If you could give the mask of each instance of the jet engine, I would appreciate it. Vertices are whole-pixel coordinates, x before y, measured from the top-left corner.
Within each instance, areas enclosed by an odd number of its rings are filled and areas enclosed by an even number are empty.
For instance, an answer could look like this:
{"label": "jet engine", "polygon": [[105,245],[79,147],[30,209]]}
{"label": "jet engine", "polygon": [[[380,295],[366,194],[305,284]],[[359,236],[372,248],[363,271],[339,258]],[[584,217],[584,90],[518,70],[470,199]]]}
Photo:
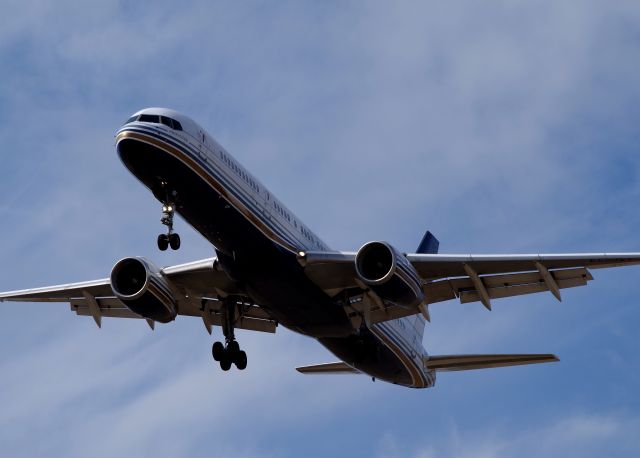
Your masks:
{"label": "jet engine", "polygon": [[174,320],[177,314],[176,301],[168,282],[161,274],[158,268],[144,258],[137,257],[123,258],[113,267],[110,277],[111,287],[116,297],[121,301],[132,311],[145,318],[164,323]]}
{"label": "jet engine", "polygon": [[407,259],[387,242],[373,241],[362,246],[355,257],[355,270],[361,281],[371,288],[383,301],[388,302],[404,307],[415,307],[424,301],[424,295],[421,278],[415,269]]}

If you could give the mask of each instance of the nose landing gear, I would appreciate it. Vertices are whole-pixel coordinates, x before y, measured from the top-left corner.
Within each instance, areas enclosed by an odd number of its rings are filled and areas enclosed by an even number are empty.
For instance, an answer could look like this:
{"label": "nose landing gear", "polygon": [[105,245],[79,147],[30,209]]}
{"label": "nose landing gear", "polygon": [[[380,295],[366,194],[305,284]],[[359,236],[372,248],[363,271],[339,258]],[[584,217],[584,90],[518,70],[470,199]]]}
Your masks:
{"label": "nose landing gear", "polygon": [[175,210],[175,205],[173,202],[173,198],[175,198],[176,193],[174,192],[170,193],[166,192],[166,197],[163,203],[162,210],[163,215],[161,219],[161,223],[166,226],[168,230],[166,234],[160,234],[157,239],[158,248],[162,251],[166,251],[169,246],[174,250],[178,250],[180,246],[180,238],[178,234],[173,232],[173,221]]}
{"label": "nose landing gear", "polygon": [[241,350],[239,345],[234,336],[234,328],[236,307],[237,301],[232,298],[225,298],[223,301],[223,306],[221,310],[222,314],[222,326],[225,339],[225,345],[218,341],[213,344],[212,349],[212,355],[215,361],[219,361],[222,371],[228,371],[233,363],[240,370],[244,370],[247,366],[247,356],[245,352]]}

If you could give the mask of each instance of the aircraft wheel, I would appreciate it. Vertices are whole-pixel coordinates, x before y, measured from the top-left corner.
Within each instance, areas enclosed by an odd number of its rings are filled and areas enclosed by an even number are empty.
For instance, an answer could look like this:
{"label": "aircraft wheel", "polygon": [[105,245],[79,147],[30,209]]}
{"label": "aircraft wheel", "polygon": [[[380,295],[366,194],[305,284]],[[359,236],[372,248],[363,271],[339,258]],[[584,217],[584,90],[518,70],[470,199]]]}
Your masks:
{"label": "aircraft wheel", "polygon": [[169,237],[165,234],[160,234],[157,239],[157,243],[158,247],[161,251],[166,251],[169,245]]}
{"label": "aircraft wheel", "polygon": [[231,367],[232,363],[231,359],[228,354],[225,353],[223,356],[220,361],[220,366],[223,371],[228,371]]}
{"label": "aircraft wheel", "polygon": [[180,247],[180,238],[178,234],[176,233],[172,233],[168,238],[169,243],[173,251],[174,250],[178,250]]}
{"label": "aircraft wheel", "polygon": [[218,341],[213,343],[212,350],[212,355],[215,361],[221,361],[224,355],[225,350],[223,344]]}
{"label": "aircraft wheel", "polygon": [[236,355],[234,362],[236,366],[239,370],[244,370],[247,366],[247,356],[245,352],[243,351],[239,351]]}
{"label": "aircraft wheel", "polygon": [[233,358],[240,350],[240,348],[238,342],[234,340],[234,341],[229,342],[227,346],[227,351],[229,355]]}

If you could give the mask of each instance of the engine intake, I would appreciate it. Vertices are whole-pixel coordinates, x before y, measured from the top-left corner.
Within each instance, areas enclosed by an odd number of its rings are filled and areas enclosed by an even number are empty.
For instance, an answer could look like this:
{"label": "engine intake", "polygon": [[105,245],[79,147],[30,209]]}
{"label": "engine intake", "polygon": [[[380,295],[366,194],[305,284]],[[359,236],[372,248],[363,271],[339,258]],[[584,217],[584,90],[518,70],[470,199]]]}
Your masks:
{"label": "engine intake", "polygon": [[112,289],[116,297],[121,301],[132,311],[145,318],[164,323],[174,320],[177,315],[176,301],[168,282],[157,267],[145,259],[137,257],[121,259],[112,269],[110,279]]}
{"label": "engine intake", "polygon": [[355,259],[355,266],[356,272],[362,282],[369,286],[383,301],[404,307],[415,307],[424,301],[424,295],[421,278],[407,258],[386,242],[375,241],[364,244],[358,252]]}

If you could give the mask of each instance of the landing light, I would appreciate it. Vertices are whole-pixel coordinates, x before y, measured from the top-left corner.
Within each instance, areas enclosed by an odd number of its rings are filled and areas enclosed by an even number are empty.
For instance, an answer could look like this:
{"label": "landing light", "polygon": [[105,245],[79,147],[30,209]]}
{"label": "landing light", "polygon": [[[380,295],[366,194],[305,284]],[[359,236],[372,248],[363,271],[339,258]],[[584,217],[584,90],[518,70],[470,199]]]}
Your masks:
{"label": "landing light", "polygon": [[298,253],[300,257],[305,257],[306,255],[307,254],[303,251],[299,251],[299,253]]}

